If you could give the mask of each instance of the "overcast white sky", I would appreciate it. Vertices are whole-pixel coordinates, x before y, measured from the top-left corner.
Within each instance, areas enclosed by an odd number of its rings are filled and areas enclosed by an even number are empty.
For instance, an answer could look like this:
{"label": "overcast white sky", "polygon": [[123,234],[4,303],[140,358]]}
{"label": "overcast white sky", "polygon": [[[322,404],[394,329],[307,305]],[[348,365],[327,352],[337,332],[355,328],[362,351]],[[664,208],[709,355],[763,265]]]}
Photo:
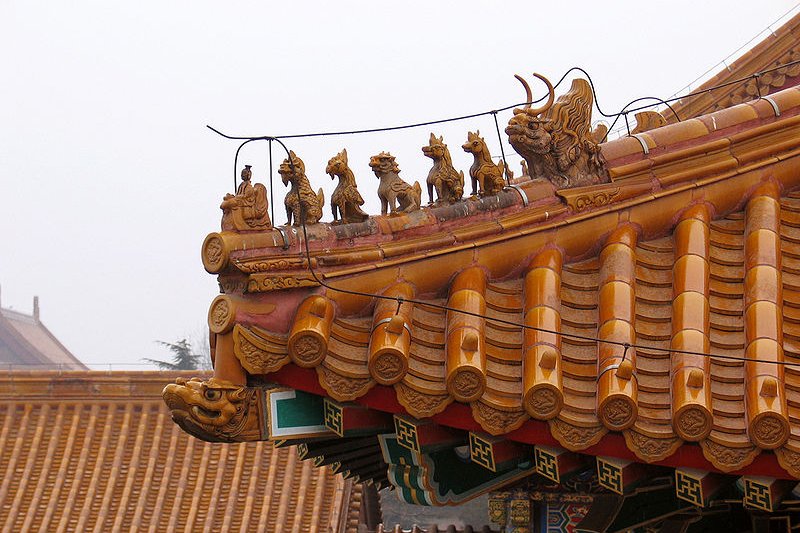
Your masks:
{"label": "overcast white sky", "polygon": [[[169,358],[154,341],[201,336],[208,306],[218,290],[215,279],[203,270],[198,251],[206,234],[219,229],[221,197],[232,189],[233,157],[237,144],[218,137],[205,128],[206,123],[232,134],[260,135],[387,126],[467,114],[506,106],[525,99],[512,74],[539,72],[556,81],[570,66],[582,66],[593,77],[603,111],[615,111],[637,96],[668,97],[739,48],[794,6],[796,1],[742,2],[418,2],[153,2],[1,0],[0,5],[0,208],[2,306],[30,313],[34,294],[40,297],[43,321],[75,355],[91,366],[141,364],[141,357]],[[468,130],[481,129],[496,156],[500,149],[489,118],[451,125],[367,136],[290,141],[289,145],[304,159],[313,187],[325,187],[327,200],[334,185],[323,170],[327,160],[345,146],[370,212],[376,213],[374,178],[367,166],[369,156],[388,149],[398,158],[405,180],[423,182],[430,164],[420,151],[432,130],[445,136],[458,168],[467,169],[472,160],[459,149]],[[239,160],[253,165],[254,181],[267,181],[267,145],[252,142]],[[277,179],[275,194],[279,224],[285,221],[282,202],[286,191]]]}

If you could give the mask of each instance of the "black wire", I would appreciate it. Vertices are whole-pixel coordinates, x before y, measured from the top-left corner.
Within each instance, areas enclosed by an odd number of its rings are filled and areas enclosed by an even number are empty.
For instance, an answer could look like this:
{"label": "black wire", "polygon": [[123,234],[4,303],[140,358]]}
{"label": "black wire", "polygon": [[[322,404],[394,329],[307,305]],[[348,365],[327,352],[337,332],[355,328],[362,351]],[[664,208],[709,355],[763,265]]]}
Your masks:
{"label": "black wire", "polygon": [[273,227],[275,226],[274,184],[273,181],[273,162],[272,139],[269,142],[269,169],[270,191],[271,222]]}
{"label": "black wire", "polygon": [[[470,119],[505,111],[531,103],[537,103],[545,99],[547,94],[537,100],[530,102],[523,102],[488,111],[436,120],[396,126],[327,132],[318,132],[284,135],[240,136],[233,136],[225,134],[210,126],[207,127],[226,139],[251,141],[257,140],[305,138],[314,137],[347,135],[393,131],[420,127]],[[665,100],[658,97],[650,96],[636,98],[624,106],[621,111],[609,114],[605,113],[599,105],[595,87],[590,75],[582,67],[571,67],[554,86],[554,90],[562,83],[571,72],[578,71],[586,76],[591,88],[594,99],[594,104],[600,114],[606,118],[619,117],[626,113],[631,113],[651,108],[654,104],[627,109],[631,104],[645,100],[655,100],[664,105],[668,105],[680,122],[680,118],[668,103],[699,95],[732,85],[741,83],[768,73],[800,63],[799,59],[764,70],[753,75],[719,84],[712,87],[697,91],[681,96],[676,96]]]}
{"label": "black wire", "polygon": [[497,118],[497,111],[492,112],[500,146],[501,151],[501,155],[504,167],[504,176],[505,174],[507,184],[510,185],[510,181],[511,179],[508,170],[508,166],[505,155],[503,144],[502,136],[500,132],[499,125]]}
{"label": "black wire", "polygon": [[[448,306],[406,297],[403,301],[418,305],[431,307],[445,311],[459,313],[506,325],[539,332],[552,334],[563,337],[619,346],[624,348],[623,362],[630,348],[660,352],[669,354],[696,355],[700,356],[741,362],[756,361],[751,359],[720,354],[711,354],[686,350],[668,349],[620,341],[606,340],[595,337],[557,331],[519,323]],[[303,233],[303,246],[309,271],[313,278],[320,286],[333,291],[356,296],[388,300],[399,300],[398,298],[389,296],[333,287],[322,280],[313,269],[307,235],[305,211],[301,211],[301,222]],[[795,366],[800,367],[800,363],[788,361],[757,361],[784,366]],[[280,144],[286,148],[281,141],[276,139]],[[300,201],[299,188],[297,194]]]}
{"label": "black wire", "polygon": [[600,142],[605,142],[608,136],[612,131],[618,120],[621,115],[625,115],[626,127],[628,131],[628,135],[630,135],[630,128],[627,122],[627,114],[651,107],[656,104],[654,104],[630,110],[626,109],[631,105],[637,102],[647,100],[655,100],[662,104],[666,105],[672,112],[678,122],[682,121],[673,107],[666,101],[656,97],[641,97],[630,102],[624,106],[607,130],[604,137]]}
{"label": "black wire", "polygon": [[[763,361],[728,355],[662,348],[618,341],[606,340],[595,337],[545,329],[485,315],[430,302],[413,299],[403,299],[409,303],[426,306],[449,312],[459,313],[506,325],[539,332],[553,334],[561,337],[620,346],[625,349],[623,361],[629,348],[646,350],[670,354],[693,355],[742,362],[755,361],[784,366],[800,367],[800,363],[788,361]],[[388,131],[474,118],[507,110],[527,103],[527,102],[500,109],[453,118],[402,126],[364,130],[279,136],[239,137],[227,135],[208,125],[208,128],[223,137],[234,140],[244,140],[237,150],[235,160],[235,169],[239,152],[244,145],[253,141],[264,140],[278,142],[285,150],[292,173],[296,172],[289,150],[280,138],[293,138],[326,136]],[[319,285],[331,291],[363,297],[399,301],[397,297],[388,296],[334,287],[321,280],[312,265],[306,225],[306,211],[302,203],[299,188],[297,188],[297,197],[300,208],[300,220],[303,233],[303,247],[310,274]],[[713,90],[751,79],[753,75],[666,101],[660,100],[664,103],[709,92]],[[571,71],[578,70],[590,78],[587,72],[579,67],[573,67],[562,76],[557,85],[561,83]],[[758,75],[799,63],[798,60],[763,71]],[[627,113],[647,108],[652,106],[646,106],[620,112],[616,116],[624,115],[627,120]],[[593,83],[588,79],[595,99],[595,105],[597,100]],[[654,97],[634,99],[631,103],[648,98],[659,99]],[[606,117],[615,116],[603,114],[598,105],[598,111]]]}

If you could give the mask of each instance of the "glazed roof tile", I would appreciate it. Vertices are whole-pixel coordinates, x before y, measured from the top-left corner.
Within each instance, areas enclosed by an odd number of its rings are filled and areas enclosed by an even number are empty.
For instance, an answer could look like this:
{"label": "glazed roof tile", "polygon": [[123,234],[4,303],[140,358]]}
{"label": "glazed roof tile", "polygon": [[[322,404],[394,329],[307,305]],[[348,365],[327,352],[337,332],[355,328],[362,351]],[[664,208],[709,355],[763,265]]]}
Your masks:
{"label": "glazed roof tile", "polygon": [[[766,38],[700,86],[692,89],[692,93],[702,93],[671,104],[672,108],[681,120],[707,114],[748,101],[755,100],[760,96],[766,96],[797,84],[800,79],[800,64],[793,64],[765,74],[756,79],[752,78],[741,83],[730,83],[734,81],[745,79],[755,74],[800,60],[800,14],[797,14],[779,28],[771,32]],[[677,122],[673,112],[668,109],[661,113],[668,124]],[[710,89],[723,86],[714,90]]]}
{"label": "glazed roof tile", "polygon": [[[747,103],[703,117],[675,124],[603,145],[612,180],[609,184],[557,191],[542,181],[517,181],[530,203],[523,210],[514,190],[487,223],[481,201],[471,203],[469,221],[442,213],[435,224],[425,217],[394,216],[391,225],[377,223],[371,237],[351,240],[344,229],[321,224],[308,227],[309,252],[316,274],[336,289],[323,289],[309,273],[300,240],[290,235],[288,251],[268,243],[282,240],[222,232],[208,237],[221,241],[223,261],[205,267],[220,274],[221,286],[243,274],[251,276],[246,294],[224,295],[229,314],[216,332],[251,342],[251,350],[235,352],[247,372],[346,401],[369,402],[424,418],[525,441],[535,435],[546,444],[556,442],[570,450],[592,452],[594,445],[623,437],[628,456],[645,462],[674,462],[693,454],[699,465],[732,473],[754,464],[762,474],[800,476],[800,380],[795,366],[800,338],[800,226],[800,171],[800,90],[792,87],[772,96],[778,110],[762,102]],[[317,355],[293,349],[305,335],[323,344]],[[308,289],[281,292],[271,280],[288,278]],[[388,296],[388,307],[348,290]],[[402,326],[389,336],[387,321],[396,314]],[[293,365],[316,369],[315,374],[287,370]],[[552,437],[542,437],[541,426],[546,423]],[[410,232],[416,237],[409,246],[403,238]],[[469,405],[469,421],[458,404]]]}
{"label": "glazed roof tile", "polygon": [[300,460],[296,447],[275,450],[269,442],[233,444],[205,443],[184,433],[173,423],[160,395],[162,387],[177,375],[157,372],[0,372],[0,471],[5,473],[0,482],[0,527],[10,531],[190,531],[342,531],[353,510],[347,508],[352,483],[332,474],[329,468],[315,468],[311,462]]}

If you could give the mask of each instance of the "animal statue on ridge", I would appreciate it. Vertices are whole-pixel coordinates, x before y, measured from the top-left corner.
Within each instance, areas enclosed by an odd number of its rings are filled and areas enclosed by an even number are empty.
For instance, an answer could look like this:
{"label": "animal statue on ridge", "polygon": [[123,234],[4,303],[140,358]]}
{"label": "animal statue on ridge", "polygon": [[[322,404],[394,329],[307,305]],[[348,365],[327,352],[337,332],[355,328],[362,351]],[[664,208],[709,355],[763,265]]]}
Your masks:
{"label": "animal statue on ridge", "polygon": [[251,184],[252,174],[251,165],[246,165],[241,172],[242,183],[238,186],[236,194],[226,194],[220,207],[223,211],[222,226],[223,230],[233,229],[238,231],[247,230],[264,230],[272,227],[269,215],[269,205],[266,188],[262,183]]}
{"label": "animal statue on ridge", "polygon": [[348,165],[347,152],[344,148],[340,153],[329,160],[325,172],[330,175],[332,180],[338,176],[339,181],[331,197],[331,206],[334,223],[340,217],[342,223],[363,222],[370,216],[359,207],[365,203],[358,190],[354,174]]}
{"label": "animal statue on ridge", "polygon": [[281,163],[278,171],[285,186],[291,184],[290,190],[287,194],[284,201],[287,213],[287,225],[300,226],[303,220],[303,213],[305,213],[305,224],[317,224],[322,216],[322,208],[324,204],[324,193],[320,187],[318,193],[314,193],[306,176],[304,163],[294,152],[290,151],[291,164],[288,158]]}
{"label": "animal statue on ridge", "polygon": [[394,156],[387,152],[382,152],[371,157],[369,165],[380,181],[378,192],[381,203],[381,214],[386,216],[387,212],[395,213],[399,211],[408,212],[419,210],[421,203],[421,188],[418,181],[411,186],[399,177],[400,170]]}
{"label": "animal statue on ridge", "polygon": [[511,146],[525,159],[532,178],[542,177],[550,181],[558,188],[569,188],[610,182],[606,162],[597,143],[590,130],[593,96],[590,84],[584,79],[574,79],[571,88],[554,103],[554,88],[546,78],[538,74],[533,74],[548,86],[548,101],[541,107],[531,108],[532,96],[528,83],[520,76],[515,76],[522,84],[525,89],[528,103],[521,109],[515,109],[506,129]]}
{"label": "animal statue on ridge", "polygon": [[433,193],[434,187],[437,195],[436,204],[446,203],[451,204],[461,199],[463,195],[464,183],[464,176],[463,171],[459,172],[453,167],[452,159],[449,151],[441,136],[437,138],[432,132],[429,141],[429,145],[422,147],[423,154],[433,160],[433,165],[427,178],[427,186],[430,203],[434,204]]}
{"label": "animal statue on ridge", "polygon": [[503,176],[505,170],[508,174],[509,179],[513,177],[513,173],[508,169],[507,164],[500,162],[496,164],[492,161],[489,150],[479,131],[468,133],[467,143],[461,145],[465,152],[472,153],[475,159],[470,169],[472,192],[473,196],[477,194],[482,197],[496,194],[502,190],[505,184]]}

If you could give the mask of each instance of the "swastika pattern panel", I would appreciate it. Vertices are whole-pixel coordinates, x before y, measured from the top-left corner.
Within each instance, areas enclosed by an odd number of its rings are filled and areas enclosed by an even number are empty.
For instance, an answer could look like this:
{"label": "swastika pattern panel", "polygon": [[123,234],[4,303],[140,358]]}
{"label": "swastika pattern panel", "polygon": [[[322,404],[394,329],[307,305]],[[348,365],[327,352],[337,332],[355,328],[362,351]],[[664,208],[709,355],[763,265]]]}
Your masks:
{"label": "swastika pattern panel", "polygon": [[326,398],[324,402],[324,414],[325,426],[340,436],[344,436],[343,427],[343,419],[342,408]]}
{"label": "swastika pattern panel", "polygon": [[492,443],[479,437],[479,436],[473,433],[470,433],[469,444],[470,442],[470,455],[472,461],[494,472],[496,469]]}
{"label": "swastika pattern panel", "polygon": [[704,505],[703,493],[702,489],[701,480],[683,471],[675,470],[676,497],[700,507]]}
{"label": "swastika pattern panel", "polygon": [[557,483],[560,483],[560,478],[558,469],[557,456],[554,455],[536,446],[535,451],[535,464],[537,473]]}
{"label": "swastika pattern panel", "polygon": [[418,437],[417,429],[416,425],[411,422],[401,418],[396,417],[394,418],[396,437],[398,444],[414,452],[420,452],[420,447]]}
{"label": "swastika pattern panel", "polygon": [[622,468],[610,462],[605,461],[599,457],[597,460],[597,474],[600,485],[618,494],[623,495],[624,490],[623,483],[623,473]]}
{"label": "swastika pattern panel", "polygon": [[756,509],[772,512],[773,510],[771,494],[771,490],[769,486],[761,483],[753,479],[745,478],[744,483],[744,495],[743,502],[745,506]]}

